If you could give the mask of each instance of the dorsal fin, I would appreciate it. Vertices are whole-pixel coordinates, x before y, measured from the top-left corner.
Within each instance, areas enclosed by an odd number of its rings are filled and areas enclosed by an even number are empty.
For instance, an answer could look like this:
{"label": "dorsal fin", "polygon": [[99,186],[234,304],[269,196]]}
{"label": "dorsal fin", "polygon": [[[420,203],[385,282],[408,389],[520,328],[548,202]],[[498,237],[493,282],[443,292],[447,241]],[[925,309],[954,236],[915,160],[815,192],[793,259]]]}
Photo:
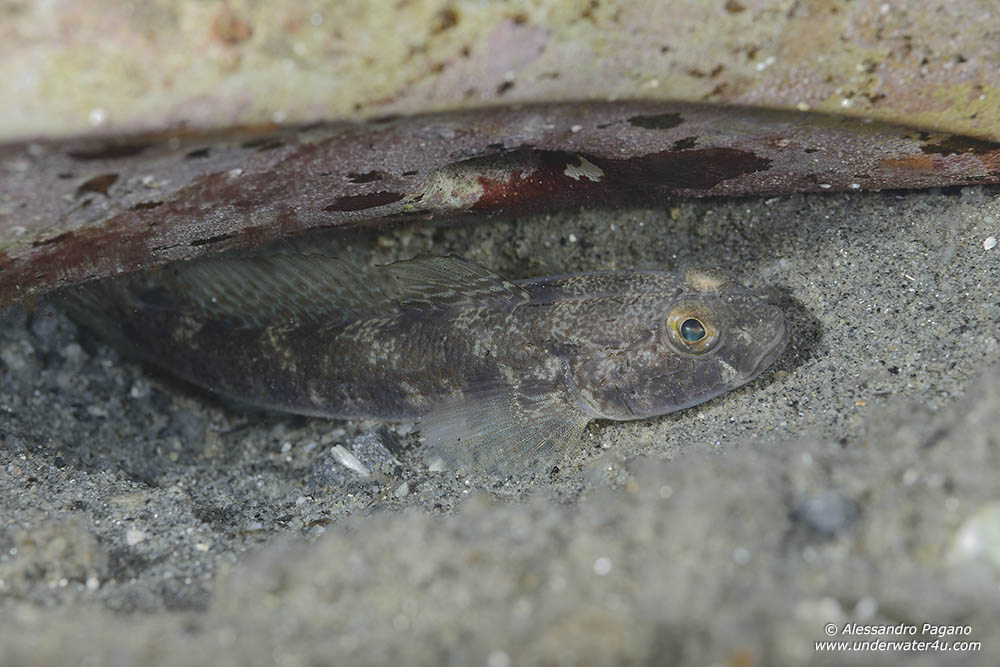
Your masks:
{"label": "dorsal fin", "polygon": [[530,300],[530,295],[516,284],[485,268],[455,255],[443,256],[421,255],[409,260],[405,260],[381,267],[393,280],[387,290],[400,306],[407,309],[445,308],[462,305],[486,305],[498,302],[513,303]]}
{"label": "dorsal fin", "polygon": [[208,259],[172,265],[158,274],[133,282],[132,294],[139,306],[152,310],[170,310],[225,320],[238,327],[345,323],[368,317],[389,315],[402,309],[441,309],[465,305],[485,305],[500,301],[509,303],[531,299],[528,292],[497,274],[457,256],[420,256],[388,265],[362,270],[341,259],[321,254],[289,254],[220,259]]}
{"label": "dorsal fin", "polygon": [[170,307],[185,310],[193,309],[211,317],[231,320],[236,326],[255,327],[283,324],[334,323],[345,322],[376,314],[387,314],[398,310],[398,306],[363,273],[345,261],[320,254],[295,254],[198,261],[172,266],[166,288],[170,291],[165,296],[161,286],[137,297],[149,308]]}

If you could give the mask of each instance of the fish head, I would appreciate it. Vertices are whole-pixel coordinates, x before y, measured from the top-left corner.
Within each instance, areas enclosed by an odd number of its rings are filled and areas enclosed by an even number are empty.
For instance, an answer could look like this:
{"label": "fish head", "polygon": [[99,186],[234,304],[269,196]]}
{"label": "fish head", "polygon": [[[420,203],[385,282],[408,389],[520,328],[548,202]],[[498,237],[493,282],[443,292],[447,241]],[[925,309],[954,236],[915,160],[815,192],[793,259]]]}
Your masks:
{"label": "fish head", "polygon": [[681,273],[672,293],[648,296],[643,306],[646,335],[626,342],[623,348],[606,355],[598,366],[591,366],[590,390],[581,393],[585,407],[596,418],[627,420],[662,415],[696,405],[749,382],[775,361],[785,348],[788,338],[786,319],[780,309],[763,301],[722,271],[690,268]]}

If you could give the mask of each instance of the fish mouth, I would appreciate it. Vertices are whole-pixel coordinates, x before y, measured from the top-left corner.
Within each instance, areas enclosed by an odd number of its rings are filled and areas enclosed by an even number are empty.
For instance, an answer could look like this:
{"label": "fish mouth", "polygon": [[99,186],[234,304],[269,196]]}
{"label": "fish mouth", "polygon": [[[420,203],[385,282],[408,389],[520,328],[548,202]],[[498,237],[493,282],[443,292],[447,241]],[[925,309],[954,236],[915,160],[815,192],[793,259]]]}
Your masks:
{"label": "fish mouth", "polygon": [[785,318],[780,313],[774,324],[769,339],[773,342],[769,345],[764,347],[761,353],[751,364],[748,371],[738,377],[736,381],[730,384],[730,388],[734,388],[754,379],[779,358],[786,348],[789,338],[788,328]]}

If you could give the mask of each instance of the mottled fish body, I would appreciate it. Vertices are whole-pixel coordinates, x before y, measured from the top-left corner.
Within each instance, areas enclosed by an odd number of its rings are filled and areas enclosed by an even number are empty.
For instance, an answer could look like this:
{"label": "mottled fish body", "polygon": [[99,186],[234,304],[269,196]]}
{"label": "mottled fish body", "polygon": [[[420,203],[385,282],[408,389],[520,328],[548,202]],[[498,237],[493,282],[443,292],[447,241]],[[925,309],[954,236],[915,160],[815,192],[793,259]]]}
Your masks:
{"label": "mottled fish body", "polygon": [[216,260],[179,265],[152,274],[86,286],[69,299],[80,319],[128,345],[147,360],[212,391],[263,406],[315,416],[419,421],[428,446],[449,461],[505,469],[555,460],[592,419],[628,420],[661,415],[699,403],[753,379],[781,353],[788,336],[780,310],[764,303],[725,274],[712,270],[599,272],[510,281],[458,257],[422,257],[362,272],[342,261],[321,255],[281,255],[257,258]]}

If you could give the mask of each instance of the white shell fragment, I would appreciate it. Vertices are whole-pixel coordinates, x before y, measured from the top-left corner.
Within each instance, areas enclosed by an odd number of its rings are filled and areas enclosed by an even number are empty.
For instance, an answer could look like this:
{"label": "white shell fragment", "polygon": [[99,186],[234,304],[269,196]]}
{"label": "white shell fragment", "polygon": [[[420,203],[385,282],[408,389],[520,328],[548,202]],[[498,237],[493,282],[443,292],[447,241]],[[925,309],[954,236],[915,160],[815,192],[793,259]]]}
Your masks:
{"label": "white shell fragment", "polygon": [[353,471],[365,478],[370,477],[371,473],[369,469],[351,452],[339,444],[331,448],[331,452],[340,464]]}

